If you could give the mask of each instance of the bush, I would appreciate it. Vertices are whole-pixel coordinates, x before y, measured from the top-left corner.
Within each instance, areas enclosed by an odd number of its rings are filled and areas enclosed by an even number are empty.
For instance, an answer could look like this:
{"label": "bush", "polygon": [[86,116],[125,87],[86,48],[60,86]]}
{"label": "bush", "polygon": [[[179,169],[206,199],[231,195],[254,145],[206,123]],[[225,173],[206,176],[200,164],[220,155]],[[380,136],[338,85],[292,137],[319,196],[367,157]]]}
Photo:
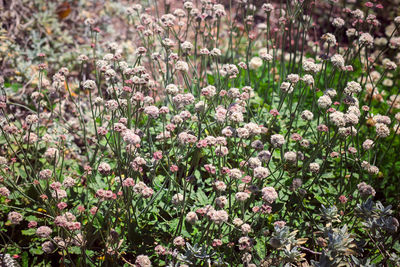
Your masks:
{"label": "bush", "polygon": [[[8,77],[3,82],[2,94],[0,204],[3,263],[27,266],[214,266],[399,266],[398,215],[398,157],[400,117],[398,55],[400,18],[396,17],[386,28],[386,37],[380,37],[382,28],[375,14],[382,12],[380,4],[367,2],[360,10],[347,2],[344,9],[335,1],[315,4],[309,1],[292,2],[285,5],[265,3],[259,6],[240,1],[230,7],[203,1],[199,5],[189,2],[150,6],[146,9],[137,3],[125,9],[127,27],[134,27],[131,53],[116,42],[101,41],[104,26],[89,18],[84,21],[89,41],[69,63],[71,71],[65,66],[54,72],[44,53],[37,54],[37,77],[23,86],[26,93]],[[314,21],[320,8],[328,8],[322,19],[330,30],[321,32]]]}

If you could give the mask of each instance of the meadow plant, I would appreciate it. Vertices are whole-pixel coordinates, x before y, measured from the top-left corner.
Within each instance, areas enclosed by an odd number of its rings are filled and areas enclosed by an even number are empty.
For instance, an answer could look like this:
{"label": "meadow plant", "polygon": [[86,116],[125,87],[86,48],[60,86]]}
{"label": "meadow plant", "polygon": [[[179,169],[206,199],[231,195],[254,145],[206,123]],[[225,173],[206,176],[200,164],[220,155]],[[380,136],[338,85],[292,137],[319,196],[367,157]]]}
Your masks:
{"label": "meadow plant", "polygon": [[[398,192],[400,114],[399,79],[400,17],[392,18],[383,31],[379,19],[383,12],[380,2],[335,1],[317,2],[306,1],[273,2],[231,1],[227,4],[204,0],[180,3],[153,1],[131,4],[120,3],[124,25],[129,32],[129,49],[115,40],[102,41],[106,26],[90,15],[81,27],[87,35],[86,44],[77,50],[71,69],[64,67],[54,70],[46,54],[38,55],[34,73],[27,87],[32,89],[26,94],[18,94],[7,77],[1,81],[0,220],[1,251],[0,262],[5,266],[119,266],[370,266],[399,266]],[[317,17],[321,8],[328,12]],[[318,24],[327,26],[322,31]]]}

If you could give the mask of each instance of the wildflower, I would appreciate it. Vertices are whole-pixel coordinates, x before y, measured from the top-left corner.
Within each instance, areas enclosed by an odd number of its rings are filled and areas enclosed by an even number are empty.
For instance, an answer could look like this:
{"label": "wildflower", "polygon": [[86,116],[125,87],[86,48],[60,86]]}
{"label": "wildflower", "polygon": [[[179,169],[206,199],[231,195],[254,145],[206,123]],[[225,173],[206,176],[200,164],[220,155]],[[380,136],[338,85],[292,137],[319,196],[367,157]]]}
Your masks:
{"label": "wildflower", "polygon": [[173,243],[175,246],[182,247],[184,246],[186,242],[185,241],[183,237],[179,236],[177,237],[173,240]]}
{"label": "wildflower", "polygon": [[144,108],[144,113],[145,113],[151,117],[154,118],[158,118],[159,114],[159,109],[155,106],[148,106]]}
{"label": "wildflower", "polygon": [[378,123],[382,123],[387,125],[391,124],[391,120],[390,117],[378,114],[373,117],[374,122]]}
{"label": "wildflower", "polygon": [[297,160],[297,153],[292,151],[289,151],[285,153],[284,156],[285,161],[292,164],[296,162]]}
{"label": "wildflower", "polygon": [[312,112],[308,110],[304,110],[301,114],[301,117],[303,120],[310,121],[312,120],[314,116]]}
{"label": "wildflower", "polygon": [[154,252],[158,255],[166,255],[167,252],[166,248],[161,245],[157,245],[154,250],[156,251]]}
{"label": "wildflower", "polygon": [[52,192],[52,197],[56,199],[60,199],[68,197],[67,196],[67,194],[65,190],[61,189],[57,189]]}
{"label": "wildflower", "polygon": [[267,178],[270,174],[270,170],[269,172],[268,168],[262,167],[258,167],[254,169],[254,177],[258,179],[262,179]]}
{"label": "wildflower", "polygon": [[23,219],[23,217],[20,213],[13,211],[8,214],[8,220],[12,223],[10,224],[16,225],[20,223]]}
{"label": "wildflower", "polygon": [[47,242],[42,243],[42,246],[41,244],[43,252],[46,252],[44,253],[48,254],[52,253],[55,249],[55,248],[54,244],[50,241],[45,241]]}
{"label": "wildflower", "polygon": [[338,127],[342,127],[346,125],[346,122],[345,117],[343,113],[339,111],[335,111],[329,115],[330,120]]}
{"label": "wildflower", "polygon": [[268,162],[269,161],[271,157],[271,153],[269,151],[263,150],[264,151],[260,151],[257,156],[260,160],[260,161],[264,162]]}
{"label": "wildflower", "polygon": [[352,81],[348,82],[344,90],[345,93],[349,95],[356,94],[360,92],[361,92],[362,89],[360,84],[356,82]]}
{"label": "wildflower", "polygon": [[40,237],[42,238],[46,238],[50,236],[52,232],[52,229],[50,227],[46,226],[42,226],[40,227],[36,230],[36,234]]}
{"label": "wildflower", "polygon": [[320,97],[317,102],[318,103],[318,107],[322,108],[323,109],[327,109],[332,103],[332,102],[331,98],[327,95],[324,95]]}
{"label": "wildflower", "polygon": [[338,196],[340,197],[338,198],[341,203],[344,204],[348,201],[347,197],[343,195],[340,195],[342,196]]}
{"label": "wildflower", "polygon": [[96,191],[96,197],[100,198],[102,200],[107,200],[116,199],[116,194],[115,194],[110,190],[106,190],[100,189]]}
{"label": "wildflower", "polygon": [[52,171],[50,169],[46,169],[39,172],[39,177],[40,179],[45,180],[49,179],[52,175]]}
{"label": "wildflower", "polygon": [[393,85],[393,80],[389,79],[384,79],[382,83],[383,86],[392,87]]}
{"label": "wildflower", "polygon": [[216,90],[215,86],[209,85],[208,86],[204,88],[201,90],[201,94],[207,98],[211,98],[216,95]]}
{"label": "wildflower", "polygon": [[280,89],[284,92],[288,93],[288,94],[292,93],[294,89],[291,83],[287,82],[283,82],[280,87]]}
{"label": "wildflower", "polygon": [[221,56],[222,53],[220,49],[216,48],[214,48],[210,51],[210,55],[216,57]]}
{"label": "wildflower", "polygon": [[93,207],[90,209],[90,213],[93,215],[95,215],[97,212],[98,207],[97,209],[97,207]]}
{"label": "wildflower", "polygon": [[136,134],[135,134],[133,130],[127,130],[123,132],[122,136],[124,141],[127,143],[132,145],[136,145],[140,144],[141,140],[141,138]]}
{"label": "wildflower", "polygon": [[225,64],[224,66],[223,64],[221,71],[220,69],[220,74],[223,76],[228,76],[230,78],[235,78],[239,72],[239,71],[235,65],[231,64]]}
{"label": "wildflower", "polygon": [[257,150],[262,150],[264,148],[264,144],[259,140],[256,140],[251,143],[251,147]]}
{"label": "wildflower", "polygon": [[249,131],[247,130],[249,129],[243,128],[240,128],[236,129],[236,130],[238,137],[242,138],[246,138],[245,139],[249,137],[250,135]]}
{"label": "wildflower", "polygon": [[110,173],[111,172],[111,168],[109,164],[104,162],[103,162],[99,164],[98,169],[98,170],[101,174],[106,175]]}
{"label": "wildflower", "polygon": [[302,185],[302,180],[299,178],[295,178],[295,180],[294,178],[290,187],[290,190],[295,191],[299,189]]}
{"label": "wildflower", "polygon": [[349,38],[357,36],[358,34],[357,30],[354,28],[350,28],[346,30],[346,34],[348,38],[349,36]]}
{"label": "wildflower", "polygon": [[313,85],[314,84],[314,80],[313,76],[309,74],[306,74],[300,79],[304,82],[309,85]]}
{"label": "wildflower", "polygon": [[162,26],[166,27],[170,27],[174,26],[175,22],[176,19],[174,15],[170,14],[165,14],[160,18],[160,22]]}
{"label": "wildflower", "polygon": [[58,149],[54,148],[48,148],[45,153],[44,155],[46,159],[50,162],[52,162],[56,161],[57,156],[58,158],[59,153]]}
{"label": "wildflower", "polygon": [[28,134],[24,135],[23,140],[24,142],[28,144],[32,144],[36,143],[38,139],[37,135],[31,132]]}
{"label": "wildflower", "polygon": [[271,136],[271,142],[274,148],[278,148],[282,147],[285,143],[285,141],[284,136],[283,136],[279,134],[275,134]]}
{"label": "wildflower", "polygon": [[10,191],[5,187],[0,187],[0,195],[6,197],[8,197],[10,195]]}
{"label": "wildflower", "polygon": [[233,221],[233,223],[236,227],[240,227],[244,222],[239,218],[235,218]]}
{"label": "wildflower", "polygon": [[227,198],[225,196],[221,196],[217,198],[216,199],[216,205],[221,208],[224,208],[227,203]]}
{"label": "wildflower", "polygon": [[227,16],[226,15],[226,13],[223,5],[219,4],[214,4],[213,7],[213,11],[214,11],[216,16],[219,17]]}
{"label": "wildflower", "polygon": [[241,225],[241,229],[242,233],[246,235],[247,234],[251,232],[252,230],[250,225],[246,223]]}
{"label": "wildflower", "polygon": [[86,210],[84,206],[80,205],[77,207],[77,210],[82,213],[86,211],[84,210]]}
{"label": "wildflower", "polygon": [[78,56],[77,60],[82,63],[87,61],[89,59],[88,56],[87,56],[83,54],[82,54]]}
{"label": "wildflower", "polygon": [[318,173],[320,169],[320,165],[318,163],[314,162],[312,164],[311,162],[309,167],[311,172],[314,173]]}
{"label": "wildflower", "polygon": [[362,45],[364,45],[368,47],[372,47],[374,43],[374,38],[368,33],[362,33],[359,38],[359,43]]}
{"label": "wildflower", "polygon": [[352,14],[355,18],[359,19],[363,19],[364,18],[364,14],[362,10],[358,9],[354,9],[356,10],[351,11],[351,16]]}
{"label": "wildflower", "polygon": [[212,212],[211,217],[210,219],[216,224],[218,225],[224,222],[227,222],[229,217],[227,212],[223,210],[220,210]]}
{"label": "wildflower", "polygon": [[229,152],[228,148],[225,146],[220,146],[215,149],[215,154],[218,156],[226,156]]}
{"label": "wildflower", "polygon": [[198,218],[197,214],[194,212],[189,212],[186,216],[186,221],[191,224],[195,224],[197,222]]}
{"label": "wildflower", "polygon": [[266,187],[262,189],[262,196],[263,200],[270,204],[272,204],[278,198],[278,194],[277,193],[273,187]]}
{"label": "wildflower", "polygon": [[222,245],[222,240],[218,239],[213,239],[212,244],[213,247],[218,247]]}
{"label": "wildflower", "polygon": [[179,88],[174,84],[168,84],[166,87],[166,92],[167,94],[175,96],[176,95],[179,93]]}
{"label": "wildflower", "polygon": [[300,141],[300,145],[305,148],[308,148],[310,144],[310,142],[308,140],[304,139]]}
{"label": "wildflower", "polygon": [[183,61],[177,61],[175,65],[175,69],[180,71],[187,72],[189,71],[189,67],[187,63]]}
{"label": "wildflower", "polygon": [[50,184],[50,188],[54,190],[58,190],[61,189],[62,184],[59,182],[54,182]]}
{"label": "wildflower", "polygon": [[262,6],[262,10],[267,13],[269,13],[274,10],[274,8],[272,4],[270,3],[264,3]]}
{"label": "wildflower", "polygon": [[206,105],[204,101],[199,101],[199,102],[195,104],[195,108],[196,112],[200,113],[205,111],[207,108],[207,103]]}
{"label": "wildflower", "polygon": [[31,114],[27,116],[25,120],[28,125],[32,125],[38,123],[39,119],[37,115],[33,114]]}
{"label": "wildflower", "polygon": [[387,70],[395,70],[397,67],[396,63],[395,63],[392,61],[388,60],[384,62],[384,65]]}
{"label": "wildflower", "polygon": [[199,52],[201,56],[202,55],[209,55],[210,53],[210,51],[206,48],[201,48]]}
{"label": "wildflower", "polygon": [[251,248],[251,243],[252,243],[250,238],[246,236],[242,237],[241,237],[238,242],[239,244],[239,249],[242,250],[246,250]]}
{"label": "wildflower", "polygon": [[390,130],[385,124],[381,123],[378,123],[375,125],[376,129],[376,133],[379,138],[384,138],[390,135]]}
{"label": "wildflower", "polygon": [[98,135],[103,136],[105,136],[108,132],[107,128],[103,127],[98,127],[97,130]]}
{"label": "wildflower", "polygon": [[178,138],[181,144],[186,144],[195,143],[197,141],[197,137],[193,135],[186,132],[181,132],[178,136]]}
{"label": "wildflower", "polygon": [[236,200],[237,200],[241,202],[243,202],[247,200],[250,196],[248,193],[244,192],[238,192],[238,194],[237,192],[235,196]]}
{"label": "wildflower", "polygon": [[336,45],[336,39],[334,35],[330,33],[326,33],[320,38],[325,42],[326,42],[331,45],[334,46]]}
{"label": "wildflower", "polygon": [[215,181],[214,184],[214,186],[216,190],[221,192],[226,190],[226,184],[222,181]]}
{"label": "wildflower", "polygon": [[329,130],[329,129],[326,125],[322,124],[321,124],[317,126],[317,130],[321,132],[328,132]]}
{"label": "wildflower", "polygon": [[364,182],[360,183],[357,186],[359,192],[362,197],[375,196],[376,193],[373,187],[369,185]]}
{"label": "wildflower", "polygon": [[352,125],[356,125],[359,121],[359,120],[358,116],[354,113],[349,113],[349,111],[346,115],[345,113],[344,116],[346,123]]}
{"label": "wildflower", "polygon": [[336,54],[334,55],[330,58],[330,59],[333,65],[334,66],[341,69],[344,68],[345,64],[345,60],[344,60],[343,56],[339,55],[341,54]]}
{"label": "wildflower", "polygon": [[135,261],[135,264],[139,267],[152,267],[151,262],[148,256],[143,255],[139,255],[139,257],[138,255]]}
{"label": "wildflower", "polygon": [[193,3],[189,1],[185,1],[187,2],[184,2],[183,6],[184,8],[189,10],[193,9]]}
{"label": "wildflower", "polygon": [[368,164],[368,166],[366,168],[367,172],[372,175],[377,175],[379,172],[379,168],[373,165]]}
{"label": "wildflower", "polygon": [[[233,99],[241,97],[240,96],[240,92],[238,88],[230,88],[228,91],[228,96]],[[232,106],[232,107],[236,107],[234,106],[236,105]]]}
{"label": "wildflower", "polygon": [[261,59],[267,61],[267,62],[271,62],[273,58],[273,56],[268,53],[268,49],[266,48],[261,48],[258,53]]}
{"label": "wildflower", "polygon": [[163,155],[162,152],[163,151],[157,151],[153,153],[153,159],[156,160],[161,160]]}
{"label": "wildflower", "polygon": [[249,64],[249,68],[253,70],[255,70],[262,66],[262,59],[259,57],[254,57],[250,60]]}
{"label": "wildflower", "polygon": [[110,68],[105,71],[105,76],[107,80],[115,77],[116,75],[116,74],[115,70],[114,70]]}
{"label": "wildflower", "polygon": [[173,196],[171,201],[173,205],[178,205],[182,204],[184,200],[184,196],[182,194],[178,193]]}
{"label": "wildflower", "polygon": [[[4,131],[9,134],[16,134],[18,132],[18,128],[14,125],[13,124],[9,124],[9,125],[4,126]],[[26,141],[25,141],[23,142],[28,142]]]}
{"label": "wildflower", "polygon": [[114,111],[118,109],[118,105],[119,106],[117,101],[115,100],[109,100],[105,103],[105,107],[111,111]]}
{"label": "wildflower", "polygon": [[134,180],[131,178],[127,178],[123,180],[122,185],[125,187],[133,187],[135,184]]}
{"label": "wildflower", "polygon": [[182,108],[183,107],[194,103],[194,99],[195,100],[193,95],[189,93],[185,94],[179,94],[173,97],[173,102],[178,109]]}
{"label": "wildflower", "polygon": [[344,26],[345,22],[342,18],[336,17],[338,18],[333,19],[332,24],[334,27],[338,28],[342,28]]}
{"label": "wildflower", "polygon": [[303,67],[304,71],[308,72],[317,73],[319,70],[320,72],[320,66],[314,63],[312,60],[308,59],[309,60],[304,60],[303,63]]}

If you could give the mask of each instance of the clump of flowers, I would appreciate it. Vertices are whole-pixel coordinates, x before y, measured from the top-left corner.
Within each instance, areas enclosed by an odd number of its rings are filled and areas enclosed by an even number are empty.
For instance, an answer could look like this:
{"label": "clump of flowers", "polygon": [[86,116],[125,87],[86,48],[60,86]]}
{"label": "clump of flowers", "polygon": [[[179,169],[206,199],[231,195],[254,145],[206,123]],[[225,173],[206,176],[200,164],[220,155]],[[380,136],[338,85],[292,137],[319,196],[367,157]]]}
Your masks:
{"label": "clump of flowers", "polygon": [[82,22],[85,33],[77,41],[76,65],[54,67],[58,64],[43,54],[29,56],[38,63],[31,68],[37,73],[21,86],[1,78],[0,111],[1,148],[0,203],[4,255],[14,255],[24,266],[41,265],[180,266],[276,266],[281,265],[356,266],[373,261],[376,265],[396,264],[398,242],[398,209],[395,205],[398,146],[400,98],[396,85],[398,78],[399,18],[393,20],[384,33],[379,20],[380,2],[366,3],[362,10],[351,0],[344,7],[336,1],[320,2],[297,1],[264,3],[237,1],[228,6],[212,1],[144,5],[105,2],[106,14],[117,14],[124,32],[117,39],[107,31],[114,26],[112,19],[106,27],[100,11],[98,19],[83,18],[81,12],[73,19]]}

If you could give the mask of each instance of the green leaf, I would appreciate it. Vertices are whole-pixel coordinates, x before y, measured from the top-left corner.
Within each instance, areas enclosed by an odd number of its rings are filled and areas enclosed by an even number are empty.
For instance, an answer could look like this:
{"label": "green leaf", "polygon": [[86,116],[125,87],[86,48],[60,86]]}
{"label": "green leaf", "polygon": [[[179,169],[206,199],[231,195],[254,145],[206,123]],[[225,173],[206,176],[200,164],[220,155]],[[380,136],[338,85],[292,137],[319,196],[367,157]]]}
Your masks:
{"label": "green leaf", "polygon": [[322,197],[318,194],[315,194],[314,196],[317,201],[322,204],[326,204],[326,203]]}
{"label": "green leaf", "polygon": [[27,253],[26,251],[22,253],[21,257],[22,267],[29,267],[29,260],[28,251]]}
{"label": "green leaf", "polygon": [[16,83],[11,83],[13,84],[7,83],[5,83],[5,87],[10,88],[15,92],[18,92],[19,89],[22,88],[22,84]]}
{"label": "green leaf", "polygon": [[79,254],[77,255],[81,254],[81,250],[80,248],[76,246],[73,246],[68,248],[68,252],[72,254]]}
{"label": "green leaf", "polygon": [[32,215],[30,215],[26,217],[26,221],[37,221],[37,217]]}
{"label": "green leaf", "polygon": [[204,192],[203,191],[199,189],[197,193],[196,192],[197,200],[200,206],[203,206],[208,204],[208,198]]}
{"label": "green leaf", "polygon": [[22,235],[30,236],[35,235],[36,231],[35,229],[31,228],[32,229],[25,230],[21,230]]}
{"label": "green leaf", "polygon": [[43,254],[43,250],[38,248],[32,248],[28,251],[32,254],[35,255],[41,255]]}

